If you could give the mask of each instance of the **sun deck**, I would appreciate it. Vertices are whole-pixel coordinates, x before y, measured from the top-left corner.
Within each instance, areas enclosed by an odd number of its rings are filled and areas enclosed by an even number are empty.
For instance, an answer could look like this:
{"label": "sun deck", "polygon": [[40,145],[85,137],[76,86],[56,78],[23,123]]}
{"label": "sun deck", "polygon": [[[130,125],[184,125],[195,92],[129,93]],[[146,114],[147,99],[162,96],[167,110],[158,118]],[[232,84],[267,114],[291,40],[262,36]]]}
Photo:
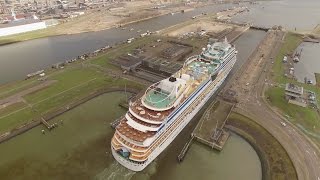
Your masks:
{"label": "sun deck", "polygon": [[212,74],[216,69],[218,65],[216,63],[212,62],[206,62],[199,60],[198,60],[191,62],[187,67],[187,74],[191,75],[195,77],[199,76],[202,73],[207,73]]}
{"label": "sun deck", "polygon": [[[131,111],[142,118],[146,119],[147,120],[146,122],[158,124],[161,124],[164,119],[173,111],[173,108],[168,110],[159,112],[160,111],[154,111],[147,108],[143,106],[143,105],[141,102],[141,98],[136,101],[130,104],[129,111]],[[141,120],[143,120],[139,118],[140,117],[137,117]]]}
{"label": "sun deck", "polygon": [[140,142],[144,142],[146,139],[151,137],[155,135],[156,132],[151,131],[143,132],[137,130],[133,128],[129,125],[126,122],[125,118],[119,122],[121,123],[116,127],[117,131],[126,137],[133,140],[133,141]]}
{"label": "sun deck", "polygon": [[142,125],[154,128],[157,128],[161,126],[161,124],[151,124],[140,120],[135,117],[129,112],[128,111],[128,116],[133,120],[138,123]]}
{"label": "sun deck", "polygon": [[160,90],[154,89],[156,90],[151,90],[146,93],[144,100],[145,103],[151,106],[161,109],[169,107],[176,99],[177,98],[174,98],[170,97],[170,92],[168,92]]}
{"label": "sun deck", "polygon": [[[122,144],[120,144],[122,143],[129,147],[131,150],[139,152],[144,152],[146,151],[148,147],[145,147],[137,146],[123,139],[118,133],[119,132],[116,132],[114,137],[112,141],[112,143],[115,149],[117,150],[121,148],[122,146],[123,148]],[[121,143],[120,142],[121,140]]]}

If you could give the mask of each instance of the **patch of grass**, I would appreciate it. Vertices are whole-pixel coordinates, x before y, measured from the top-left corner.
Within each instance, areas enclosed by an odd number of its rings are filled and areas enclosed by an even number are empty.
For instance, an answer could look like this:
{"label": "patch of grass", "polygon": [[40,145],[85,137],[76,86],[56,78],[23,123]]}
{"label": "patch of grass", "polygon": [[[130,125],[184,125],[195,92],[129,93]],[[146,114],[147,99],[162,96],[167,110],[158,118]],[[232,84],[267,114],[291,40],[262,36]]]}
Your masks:
{"label": "patch of grass", "polygon": [[49,78],[49,79],[59,81],[55,83],[55,84],[48,87],[39,91],[35,92],[24,97],[27,102],[33,104],[52,96],[62,92],[79,85],[80,87],[80,84],[91,80],[95,78],[98,78],[103,75],[91,69],[87,68],[79,68],[67,69],[62,73],[57,74]]}
{"label": "patch of grass", "polygon": [[[109,63],[110,60],[131,51],[139,46],[144,45],[156,39],[155,35],[143,38],[139,38],[130,44],[124,44],[110,50],[106,53],[92,59],[67,66],[63,69],[59,70],[55,70],[47,69],[46,73],[49,80],[55,80],[56,82],[48,87],[29,94],[24,96],[25,102],[27,104],[17,104],[4,109],[0,113],[0,133],[8,131],[40,117],[46,114],[86,97],[100,89],[113,88],[123,88],[125,85],[130,88],[142,89],[144,86],[138,83],[133,82],[129,80],[116,77],[112,77],[105,74],[106,71],[112,70],[119,71],[119,68]],[[0,97],[6,97],[29,88],[39,83],[35,78],[22,81],[20,81],[0,86]]]}
{"label": "patch of grass", "polygon": [[1,113],[0,122],[0,134],[6,132],[15,128],[19,126],[32,121],[32,118],[39,114],[36,113],[38,112],[31,111],[33,110],[29,107],[25,107],[18,111],[20,112],[12,113],[8,114],[3,117]]}
{"label": "patch of grass", "polygon": [[274,88],[270,88],[266,91],[266,95],[269,99],[269,102],[274,106],[280,109],[287,115],[291,117],[295,122],[300,124],[307,128],[317,132],[320,130],[320,118],[318,113],[316,110],[309,107],[304,108],[293,104],[289,104],[287,100],[285,98],[285,92],[283,88],[281,87],[272,87]]}
{"label": "patch of grass", "polygon": [[57,82],[46,88],[27,95],[24,98],[30,107],[19,106],[15,106],[0,112],[0,133],[2,133],[9,130],[38,118],[43,115],[49,112],[65,106],[75,101],[79,100],[100,89],[106,88],[117,87],[123,88],[126,84],[128,88],[135,88],[142,89],[143,85],[124,79],[111,77],[104,74],[93,67],[81,66],[70,66],[56,73],[51,74],[48,79],[57,81]]}
{"label": "patch of grass", "polygon": [[34,79],[29,79],[27,80],[23,80],[7,84],[5,84],[0,86],[0,98],[4,98],[29,88],[37,84],[39,82]]}
{"label": "patch of grass", "polygon": [[[309,131],[313,133],[318,133],[320,129],[320,116],[318,111],[309,107],[304,108],[296,105],[290,104],[287,101],[284,97],[285,96],[284,91],[284,87],[270,87],[265,93],[268,98],[269,96],[269,103],[273,106],[280,110],[286,115],[290,116],[290,120],[294,122],[296,125],[299,124],[301,125]],[[312,85],[298,82],[296,80],[290,79],[284,76],[285,72],[284,67],[282,60],[284,55],[292,54],[302,41],[302,36],[289,32],[286,36],[283,44],[276,57],[275,62],[273,66],[273,79],[275,83],[283,85],[287,83],[291,83],[300,86],[304,87],[305,90],[309,90],[315,92],[317,96],[317,101],[319,105],[320,99],[320,90],[319,86]],[[316,74],[316,78],[319,80],[320,76]]]}
{"label": "patch of grass", "polygon": [[315,73],[316,82],[316,86],[320,88],[320,73]]}
{"label": "patch of grass", "polygon": [[268,131],[258,124],[252,120],[240,114],[236,113],[231,113],[228,119],[227,124],[231,126],[233,130],[247,140],[254,148],[257,152],[260,158],[262,165],[263,173],[265,177],[262,179],[288,179],[293,180],[298,179],[294,166],[291,160],[286,151],[282,146]]}
{"label": "patch of grass", "polygon": [[8,114],[9,113],[22,108],[26,106],[27,105],[23,102],[20,102],[13,104],[4,108],[1,108],[0,111],[0,115],[1,115],[3,116]]}
{"label": "patch of grass", "polygon": [[90,61],[93,64],[95,64],[100,66],[109,68],[114,69],[120,69],[114,65],[110,63],[110,61],[124,54],[128,53],[132,53],[133,50],[142,45],[145,45],[152,41],[156,40],[156,37],[154,36],[147,36],[149,37],[140,38],[133,41],[132,43],[128,44],[124,44],[112,49],[108,52],[107,53],[95,58]]}
{"label": "patch of grass", "polygon": [[273,67],[273,73],[275,81],[279,83],[284,83],[288,80],[287,79],[284,75],[284,69],[282,60],[285,55],[292,54],[298,46],[302,41],[302,37],[300,35],[294,34],[289,32],[285,37],[284,41],[285,41],[279,52],[276,57]]}

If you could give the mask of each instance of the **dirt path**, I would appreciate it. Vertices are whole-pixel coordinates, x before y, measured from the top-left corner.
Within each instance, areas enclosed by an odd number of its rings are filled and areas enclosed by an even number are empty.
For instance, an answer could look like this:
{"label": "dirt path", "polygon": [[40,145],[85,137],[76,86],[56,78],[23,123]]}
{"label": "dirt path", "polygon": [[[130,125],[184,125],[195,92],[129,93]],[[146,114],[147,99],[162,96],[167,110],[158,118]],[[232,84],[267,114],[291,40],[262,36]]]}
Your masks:
{"label": "dirt path", "polygon": [[23,102],[24,101],[23,96],[37,91],[47,87],[56,82],[56,80],[48,80],[38,85],[32,87],[28,89],[24,90],[6,98],[0,100],[0,109],[1,109],[19,102]]}

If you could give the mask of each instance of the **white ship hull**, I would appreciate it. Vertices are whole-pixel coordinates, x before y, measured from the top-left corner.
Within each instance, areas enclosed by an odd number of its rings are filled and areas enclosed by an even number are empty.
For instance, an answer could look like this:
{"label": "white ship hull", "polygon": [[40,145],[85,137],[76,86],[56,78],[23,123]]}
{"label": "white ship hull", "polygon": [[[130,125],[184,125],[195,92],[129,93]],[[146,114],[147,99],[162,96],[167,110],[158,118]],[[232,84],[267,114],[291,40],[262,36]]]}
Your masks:
{"label": "white ship hull", "polygon": [[[234,57],[228,64],[221,73],[221,79],[217,82],[210,80],[210,82],[206,84],[198,94],[187,104],[185,106],[178,114],[173,117],[175,122],[176,121],[182,113],[191,109],[191,108],[195,108],[194,109],[185,115],[184,119],[180,123],[163,142],[163,143],[153,150],[153,152],[149,155],[148,160],[143,163],[139,164],[131,162],[121,156],[111,147],[113,156],[120,164],[129,169],[133,171],[141,171],[145,168],[164,150],[176,137],[185,127],[193,118],[200,110],[204,105],[223,83],[226,78],[232,69],[236,61],[236,57]],[[193,103],[199,96],[203,96],[203,98],[197,105],[190,107],[192,106],[188,106]],[[166,131],[166,127],[165,129],[160,131]],[[209,89],[212,89],[207,92],[205,92]]]}

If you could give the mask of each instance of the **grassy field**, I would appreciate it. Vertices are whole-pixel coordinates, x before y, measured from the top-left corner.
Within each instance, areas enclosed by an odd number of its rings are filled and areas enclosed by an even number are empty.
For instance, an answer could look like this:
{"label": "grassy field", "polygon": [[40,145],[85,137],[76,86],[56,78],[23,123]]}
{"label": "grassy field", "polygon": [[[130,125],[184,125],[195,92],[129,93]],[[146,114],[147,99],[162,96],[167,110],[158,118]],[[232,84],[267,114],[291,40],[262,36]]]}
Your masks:
{"label": "grassy field", "polygon": [[315,73],[316,83],[317,87],[319,87],[320,89],[320,73]]}
{"label": "grassy field", "polygon": [[[0,152],[1,156],[0,167],[0,176],[2,180],[37,179],[57,179],[61,180],[82,179],[94,179],[95,176],[105,169],[108,169],[110,165],[115,164],[109,146],[114,130],[108,125],[126,112],[118,106],[119,100],[125,97],[124,92],[110,92],[97,97],[53,119],[50,123],[56,122],[60,126],[51,131],[46,131],[46,135],[40,134],[44,126],[39,126],[34,128],[29,131],[6,142],[0,144]],[[62,119],[63,124],[59,123]]]}
{"label": "grassy field", "polygon": [[148,36],[150,37],[140,38],[135,40],[131,43],[129,44],[125,44],[121,45],[121,48],[116,48],[111,50],[106,54],[104,54],[92,60],[91,63],[97,65],[108,68],[113,69],[118,69],[115,65],[111,64],[110,61],[121,55],[129,53],[132,53],[133,50],[141,46],[141,45],[145,45],[151,42],[156,40],[159,37],[155,36]]}
{"label": "grassy field", "polygon": [[288,33],[285,38],[285,42],[279,51],[279,52],[276,57],[273,68],[273,72],[272,74],[274,77],[275,81],[279,83],[283,83],[287,82],[287,78],[284,75],[284,69],[282,60],[284,56],[289,55],[287,54],[292,54],[302,41],[302,37],[298,35],[292,33]]}
{"label": "grassy field", "polygon": [[[135,48],[139,44],[150,40],[153,38],[144,38],[137,43],[129,44],[131,45],[125,44],[113,49],[105,54],[81,63],[80,62],[67,66],[63,69],[46,71],[47,73],[48,80],[55,80],[56,82],[45,88],[24,96],[24,102],[14,104],[5,108],[0,109],[0,134],[6,132],[40,117],[59,108],[64,107],[73,102],[79,100],[100,89],[110,88],[113,87],[124,88],[125,86],[133,88],[142,89],[143,85],[118,77],[111,76],[106,72],[111,69],[114,71],[121,72],[120,69],[108,63],[109,60]],[[2,98],[7,97],[21,91],[40,83],[34,79],[29,79],[27,80],[14,82],[6,85],[0,86],[0,97]],[[94,66],[90,66],[90,62],[96,65]]]}
{"label": "grassy field", "polygon": [[282,146],[268,131],[261,126],[250,119],[246,117],[236,113],[231,113],[228,119],[227,124],[232,126],[232,127],[236,128],[236,132],[248,141],[255,149],[259,155],[260,159],[262,163],[262,168],[264,172],[264,179],[288,179],[293,180],[297,179],[297,175],[293,164],[285,149]]}
{"label": "grassy field", "polygon": [[314,109],[310,108],[304,108],[296,105],[290,104],[287,101],[284,97],[284,89],[281,87],[273,87],[275,88],[271,88],[266,91],[266,94],[269,98],[269,102],[283,111],[287,116],[291,117],[293,117],[288,119],[292,121],[300,124],[309,129],[311,129],[315,132],[319,132],[320,130],[320,117],[319,115]]}
{"label": "grassy field", "polygon": [[320,127],[320,116],[316,109],[309,107],[306,108],[290,104],[289,105],[285,99],[283,85],[286,83],[292,83],[301,86],[303,86],[305,90],[309,90],[315,92],[317,96],[318,105],[320,101],[320,88],[317,86],[301,83],[298,82],[292,79],[290,79],[284,76],[285,72],[284,67],[282,60],[284,55],[292,54],[302,41],[302,36],[291,33],[288,33],[285,38],[284,44],[279,51],[278,55],[276,57],[272,71],[272,77],[275,83],[283,86],[279,87],[273,87],[269,88],[266,92],[266,96],[270,104],[283,112],[286,117],[297,125],[301,125],[307,130],[309,135],[313,133],[319,133]]}
{"label": "grassy field", "polygon": [[34,79],[29,79],[27,80],[18,81],[16,82],[3,85],[0,86],[0,98],[2,98],[7,97],[16,93],[24,90],[34,86],[40,83],[38,81]]}

